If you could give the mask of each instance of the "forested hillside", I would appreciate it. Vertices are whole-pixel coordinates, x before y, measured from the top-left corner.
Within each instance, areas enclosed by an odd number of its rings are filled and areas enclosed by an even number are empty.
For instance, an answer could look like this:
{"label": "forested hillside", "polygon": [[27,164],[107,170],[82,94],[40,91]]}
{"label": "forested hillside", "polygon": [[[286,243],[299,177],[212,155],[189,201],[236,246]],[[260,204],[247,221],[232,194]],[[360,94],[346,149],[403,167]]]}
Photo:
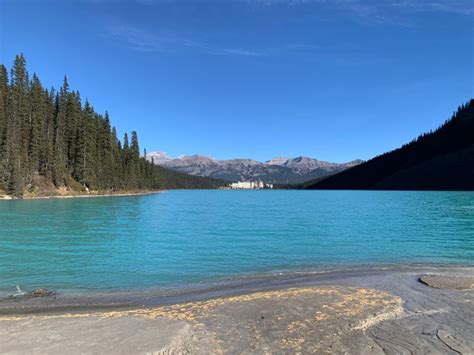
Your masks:
{"label": "forested hillside", "polygon": [[112,127],[108,113],[100,114],[95,111],[87,99],[83,102],[79,93],[70,89],[66,76],[59,90],[44,88],[35,73],[30,80],[23,55],[17,55],[9,76],[5,65],[0,65],[0,190],[10,195],[21,196],[26,192],[42,194],[41,190],[62,189],[74,191],[120,191],[153,190],[167,188],[212,188],[221,185],[220,181],[178,173],[156,166],[139,155],[140,151],[137,133],[133,131],[129,138],[126,133],[122,142],[117,138],[116,129]]}
{"label": "forested hillside", "polygon": [[415,140],[397,149],[374,158],[362,164],[340,173],[319,181],[309,182],[302,187],[313,189],[376,189],[399,190],[474,190],[474,99],[467,104],[460,106],[454,115],[435,131],[421,135]]}

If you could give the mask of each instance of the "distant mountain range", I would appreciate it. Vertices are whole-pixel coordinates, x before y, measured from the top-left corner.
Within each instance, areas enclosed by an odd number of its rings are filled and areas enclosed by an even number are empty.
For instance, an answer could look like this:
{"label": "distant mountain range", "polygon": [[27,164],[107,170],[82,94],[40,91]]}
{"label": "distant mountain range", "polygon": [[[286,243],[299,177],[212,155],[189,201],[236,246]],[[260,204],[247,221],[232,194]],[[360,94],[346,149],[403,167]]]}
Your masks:
{"label": "distant mountain range", "polygon": [[217,160],[211,157],[197,155],[185,156],[174,159],[162,152],[151,152],[146,154],[149,161],[153,160],[155,164],[177,171],[186,173],[197,176],[210,177],[230,181],[260,180],[265,183],[282,184],[295,184],[322,177],[339,172],[362,163],[362,160],[356,160],[346,163],[333,163],[306,157],[287,158],[283,157],[277,157],[265,162],[260,162],[255,160],[247,159]]}
{"label": "distant mountain range", "polygon": [[461,106],[453,116],[435,131],[421,135],[415,140],[395,150],[376,157],[351,169],[329,177],[304,184],[303,188],[314,189],[363,189],[408,190],[474,190],[474,100],[470,100],[468,104]]}

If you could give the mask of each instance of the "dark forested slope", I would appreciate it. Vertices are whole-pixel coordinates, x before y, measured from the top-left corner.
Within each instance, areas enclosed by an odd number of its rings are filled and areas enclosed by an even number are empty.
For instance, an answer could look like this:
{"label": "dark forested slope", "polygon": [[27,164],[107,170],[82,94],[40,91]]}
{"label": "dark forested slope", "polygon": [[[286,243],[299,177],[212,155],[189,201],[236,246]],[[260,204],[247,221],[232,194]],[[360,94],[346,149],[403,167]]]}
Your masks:
{"label": "dark forested slope", "polygon": [[474,190],[474,99],[468,103],[458,108],[455,114],[440,127],[436,130],[422,135],[415,140],[395,150],[376,157],[362,164],[322,180],[306,183],[304,188],[313,189],[376,189],[399,190]]}
{"label": "dark forested slope", "polygon": [[59,91],[44,88],[35,73],[30,80],[23,55],[18,55],[15,60],[9,77],[5,66],[0,64],[0,190],[11,195],[22,196],[25,192],[42,194],[41,189],[64,189],[78,191],[114,191],[153,190],[167,188],[212,188],[221,185],[219,181],[175,172],[156,166],[141,157],[137,133],[132,131],[130,139],[126,133],[123,141],[118,140],[116,130],[112,126],[107,112],[103,115],[96,113],[86,98],[83,104],[79,92],[70,90],[66,77]]}

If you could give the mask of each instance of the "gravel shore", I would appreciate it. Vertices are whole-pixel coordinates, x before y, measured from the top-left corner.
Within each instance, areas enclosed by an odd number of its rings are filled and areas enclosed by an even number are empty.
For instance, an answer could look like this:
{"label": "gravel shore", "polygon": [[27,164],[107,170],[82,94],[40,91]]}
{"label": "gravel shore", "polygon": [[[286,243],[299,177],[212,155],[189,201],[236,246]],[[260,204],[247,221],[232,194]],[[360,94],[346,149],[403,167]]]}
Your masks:
{"label": "gravel shore", "polygon": [[380,270],[376,272],[351,272],[317,275],[298,280],[296,286],[284,282],[278,287],[251,292],[235,291],[239,294],[166,305],[95,310],[85,308],[81,310],[41,313],[36,310],[23,315],[4,302],[0,303],[0,350],[1,354],[44,353],[106,353],[123,354],[136,353],[183,354],[223,353],[227,354],[282,353],[327,353],[376,354],[423,353],[467,354],[474,353],[474,268],[439,268],[407,268],[400,270]]}

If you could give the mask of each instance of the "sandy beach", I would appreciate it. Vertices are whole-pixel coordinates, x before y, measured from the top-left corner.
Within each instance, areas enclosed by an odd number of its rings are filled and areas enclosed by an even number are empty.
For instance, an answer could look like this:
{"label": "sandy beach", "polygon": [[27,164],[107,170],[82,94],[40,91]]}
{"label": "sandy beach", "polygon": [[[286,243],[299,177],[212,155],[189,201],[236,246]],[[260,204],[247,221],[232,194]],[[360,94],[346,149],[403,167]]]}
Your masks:
{"label": "sandy beach", "polygon": [[[182,302],[172,302],[173,298],[147,296],[126,301],[122,299],[113,304],[63,299],[60,296],[19,300],[5,299],[0,303],[0,352],[5,354],[39,353],[111,353],[118,354],[141,353],[167,354],[240,353],[327,353],[376,354],[421,353],[469,354],[474,352],[474,267],[409,267],[350,271],[283,277],[256,286],[254,280],[226,290],[217,298],[215,289],[187,294]],[[174,301],[181,299],[175,295]]]}

